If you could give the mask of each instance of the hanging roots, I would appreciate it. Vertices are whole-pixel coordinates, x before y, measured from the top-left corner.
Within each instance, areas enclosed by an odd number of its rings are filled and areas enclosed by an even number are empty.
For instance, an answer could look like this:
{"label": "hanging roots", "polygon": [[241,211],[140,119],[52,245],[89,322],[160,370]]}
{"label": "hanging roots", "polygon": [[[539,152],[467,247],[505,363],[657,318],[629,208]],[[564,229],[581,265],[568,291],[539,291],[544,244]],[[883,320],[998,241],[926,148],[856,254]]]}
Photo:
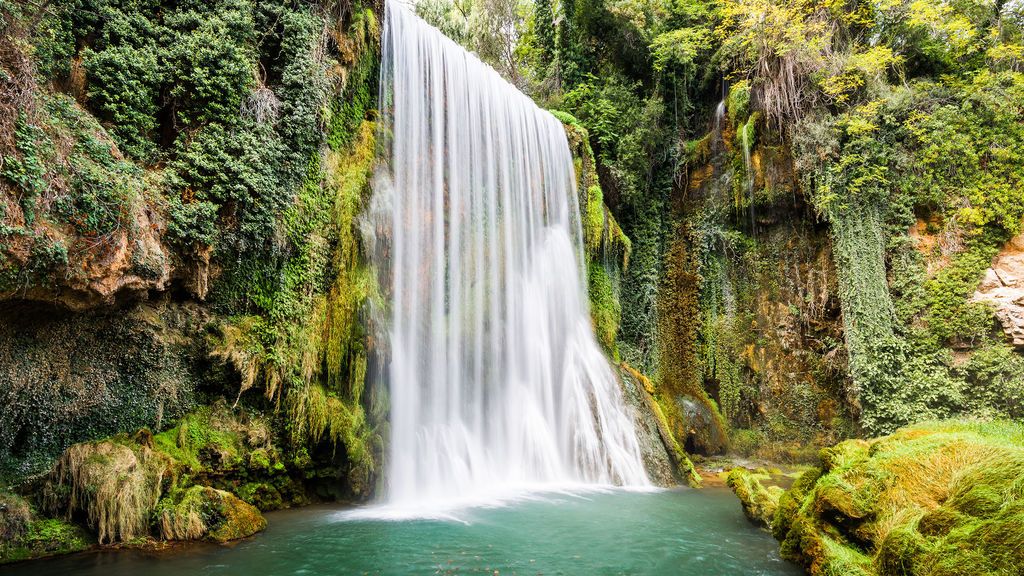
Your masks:
{"label": "hanging roots", "polygon": [[67,449],[55,465],[44,490],[44,504],[51,512],[64,515],[69,519],[74,515],[83,515],[88,525],[97,532],[99,543],[104,544],[126,541],[149,535],[148,519],[161,494],[163,481],[171,468],[171,461],[164,455],[146,446],[132,447],[112,441],[72,445]]}

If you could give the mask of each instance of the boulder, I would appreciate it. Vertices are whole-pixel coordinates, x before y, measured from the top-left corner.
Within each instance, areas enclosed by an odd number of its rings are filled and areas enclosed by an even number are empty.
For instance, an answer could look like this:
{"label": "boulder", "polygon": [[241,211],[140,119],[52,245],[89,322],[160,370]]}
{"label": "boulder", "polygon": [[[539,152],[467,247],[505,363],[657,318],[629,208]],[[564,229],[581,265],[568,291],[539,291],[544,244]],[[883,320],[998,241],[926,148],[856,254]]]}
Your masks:
{"label": "boulder", "polygon": [[218,542],[224,542],[250,536],[266,528],[266,521],[257,508],[243,501],[231,493],[206,486],[192,486],[186,490],[174,492],[159,503],[156,513],[161,539],[169,540],[208,540]]}

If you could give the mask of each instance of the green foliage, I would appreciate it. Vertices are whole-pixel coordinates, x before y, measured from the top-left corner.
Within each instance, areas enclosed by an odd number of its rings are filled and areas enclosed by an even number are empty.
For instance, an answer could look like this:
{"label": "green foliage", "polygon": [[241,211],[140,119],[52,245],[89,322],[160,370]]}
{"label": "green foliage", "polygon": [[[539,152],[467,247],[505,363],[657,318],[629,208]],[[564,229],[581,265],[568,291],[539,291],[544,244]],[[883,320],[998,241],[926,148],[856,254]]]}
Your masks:
{"label": "green foliage", "polygon": [[[917,419],[970,413],[990,414],[994,407],[975,404],[961,373],[954,369],[946,346],[983,347],[996,343],[991,312],[985,305],[968,301],[1002,242],[1018,232],[1024,212],[1017,197],[1024,178],[1016,152],[1024,141],[1014,107],[1023,102],[1021,77],[1016,73],[986,69],[980,61],[965,76],[916,81],[904,87],[887,87],[878,72],[903,57],[884,47],[855,47],[846,64],[875,79],[859,84],[867,91],[840,107],[841,112],[805,118],[794,130],[792,138],[798,172],[816,210],[829,221],[838,272],[846,341],[854,387],[863,404],[862,424],[871,432],[888,431]],[[941,237],[940,250],[918,253],[906,231],[920,219],[931,223],[930,235]],[[862,56],[886,50],[883,58]]]}
{"label": "green foliage", "polygon": [[554,18],[551,0],[537,0],[534,4],[534,20],[535,32],[539,49],[540,61],[545,64],[552,62],[555,56],[555,48],[556,34],[554,24]]}
{"label": "green foliage", "polygon": [[62,17],[58,18],[44,18],[38,24],[32,39],[37,73],[44,79],[55,80],[69,76],[71,72],[71,63],[76,51],[74,28],[74,24],[70,18]]}
{"label": "green foliage", "polygon": [[157,126],[156,117],[159,85],[161,78],[155,46],[149,45],[139,48],[129,45],[117,45],[98,52],[86,48],[83,55],[83,65],[90,78],[88,97],[101,119],[110,123],[113,132],[126,151],[138,158],[145,158],[154,148],[152,139]]}
{"label": "green foliage", "polygon": [[38,127],[29,123],[26,115],[22,111],[18,117],[15,127],[15,142],[17,150],[20,154],[20,158],[10,156],[4,159],[1,175],[15,185],[20,192],[18,200],[23,212],[25,223],[30,226],[34,223],[36,208],[35,204],[38,197],[47,187],[47,183],[45,179],[46,169],[40,156],[39,148],[43,141],[44,135],[42,130]]}
{"label": "green foliage", "polygon": [[131,212],[141,195],[141,171],[134,165],[114,158],[110,145],[86,133],[76,145],[71,158],[71,167],[75,172],[72,193],[54,203],[54,213],[74,226],[78,234],[87,237],[101,237],[111,235],[127,225],[131,218]]}
{"label": "green foliage", "polygon": [[168,93],[180,124],[189,127],[236,117],[243,100],[251,88],[254,80],[253,69],[256,36],[251,5],[247,0],[222,0],[214,3],[186,2],[164,15],[163,22],[167,35],[162,42],[165,47],[161,54],[161,68],[166,71],[166,82],[170,89]]}
{"label": "green foliage", "polygon": [[281,190],[275,163],[281,152],[280,145],[267,127],[243,125],[232,128],[219,123],[213,123],[204,127],[188,142],[180,141],[177,155],[166,181],[169,187],[181,191],[172,205],[171,217],[177,232],[183,235],[171,238],[186,246],[209,238],[216,230],[213,222],[202,220],[213,212],[212,206],[232,205],[237,225],[224,231],[232,235],[227,242],[243,250],[249,247],[260,248],[268,232],[274,229],[278,213],[283,210],[288,199]]}
{"label": "green foliage", "polygon": [[[70,444],[147,426],[158,428],[163,421],[172,421],[194,405],[199,377],[190,370],[197,357],[193,335],[202,333],[202,324],[182,308],[148,308],[144,306],[120,309],[113,313],[89,312],[57,316],[50,308],[4,316],[0,325],[0,378],[10,384],[0,389],[0,398],[10,408],[0,412],[0,479],[15,479],[38,474],[51,467],[54,459]],[[214,373],[206,370],[202,376],[215,382]]]}
{"label": "green foliage", "polygon": [[680,28],[657,36],[651,46],[655,70],[660,72],[671,66],[684,70],[690,70],[697,66],[697,57],[710,48],[710,35],[708,30],[700,28]]}
{"label": "green foliage", "polygon": [[[334,150],[339,151],[351,145],[374,102],[377,94],[378,67],[379,65],[376,53],[372,50],[363,50],[347,80],[343,96],[332,99],[327,131],[327,143]],[[365,23],[367,36],[373,34],[377,26],[375,16],[368,9],[362,16]]]}

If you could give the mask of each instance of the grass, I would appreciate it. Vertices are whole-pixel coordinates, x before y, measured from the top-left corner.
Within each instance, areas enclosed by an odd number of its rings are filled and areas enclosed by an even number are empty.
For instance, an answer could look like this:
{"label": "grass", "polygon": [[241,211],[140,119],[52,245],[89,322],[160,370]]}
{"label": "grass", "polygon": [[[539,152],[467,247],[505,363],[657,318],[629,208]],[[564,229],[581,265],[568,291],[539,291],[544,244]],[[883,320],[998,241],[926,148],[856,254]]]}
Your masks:
{"label": "grass", "polygon": [[916,576],[942,576],[1007,575],[1024,573],[1024,425],[1014,422],[947,421],[927,423],[904,428],[889,436],[869,441],[850,440],[822,451],[822,469],[808,472],[779,501],[773,524],[774,535],[782,541],[783,556],[806,565],[812,575],[851,574],[912,574]]}
{"label": "grass", "polygon": [[104,544],[131,540],[149,535],[149,512],[160,497],[164,480],[170,477],[172,462],[167,456],[147,446],[129,443],[125,437],[112,440],[77,444],[66,450],[56,464],[44,490],[44,501],[47,508],[55,514],[64,514],[67,521],[76,515],[83,515],[89,527],[97,533],[99,543]]}
{"label": "grass", "polygon": [[771,474],[764,470],[751,471],[740,466],[730,471],[727,477],[727,484],[741,501],[745,514],[751,521],[770,528],[778,506],[780,498],[784,491],[780,486],[765,486],[765,482],[771,480]]}

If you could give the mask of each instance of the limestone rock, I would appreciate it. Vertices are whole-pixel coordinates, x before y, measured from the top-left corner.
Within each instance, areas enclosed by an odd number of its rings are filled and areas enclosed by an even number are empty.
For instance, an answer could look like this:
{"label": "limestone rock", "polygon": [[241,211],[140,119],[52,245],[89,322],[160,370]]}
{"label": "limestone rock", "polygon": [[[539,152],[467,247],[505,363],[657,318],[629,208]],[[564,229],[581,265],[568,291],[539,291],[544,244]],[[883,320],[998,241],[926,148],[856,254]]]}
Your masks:
{"label": "limestone rock", "polygon": [[1007,336],[1018,350],[1024,351],[1024,233],[1010,240],[993,262],[972,298],[972,301],[990,303],[994,306],[995,314]]}
{"label": "limestone rock", "polygon": [[640,373],[623,364],[618,372],[624,399],[633,412],[635,426],[644,464],[649,478],[654,484],[665,487],[684,482],[698,486],[700,480],[687,456],[675,440],[667,423],[657,404],[646,387],[651,385]]}
{"label": "limestone rock", "polygon": [[[136,202],[132,209],[131,224],[99,240],[76,236],[68,230],[49,225],[40,227],[39,234],[58,244],[75,247],[70,253],[65,268],[51,275],[51,281],[22,283],[13,289],[0,290],[0,300],[30,300],[57,303],[71,310],[80,311],[140,297],[151,291],[164,291],[169,285],[173,273],[169,249],[162,243],[161,234],[164,225],[155,209],[143,202]],[[0,248],[13,263],[25,269],[36,267],[32,235],[20,237],[8,237]]]}

